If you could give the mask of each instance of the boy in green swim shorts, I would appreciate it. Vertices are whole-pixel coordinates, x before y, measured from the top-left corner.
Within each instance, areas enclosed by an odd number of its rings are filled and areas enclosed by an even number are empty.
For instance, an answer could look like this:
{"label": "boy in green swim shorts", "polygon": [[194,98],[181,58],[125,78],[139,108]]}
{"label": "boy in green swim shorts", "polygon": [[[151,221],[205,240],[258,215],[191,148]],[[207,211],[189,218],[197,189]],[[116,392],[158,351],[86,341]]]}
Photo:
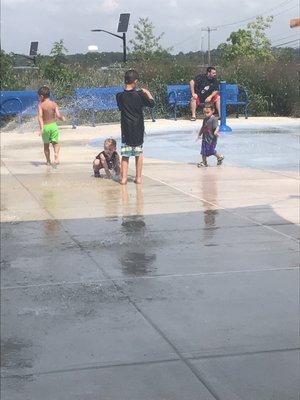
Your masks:
{"label": "boy in green swim shorts", "polygon": [[44,146],[44,152],[46,159],[47,165],[51,165],[50,154],[50,143],[52,144],[54,151],[54,168],[60,163],[59,157],[60,147],[59,141],[60,137],[59,129],[56,122],[58,120],[64,121],[66,119],[60,113],[58,106],[54,101],[50,100],[50,89],[46,86],[42,86],[38,91],[39,98],[40,102],[38,108],[38,119],[40,127],[40,135],[42,135]]}

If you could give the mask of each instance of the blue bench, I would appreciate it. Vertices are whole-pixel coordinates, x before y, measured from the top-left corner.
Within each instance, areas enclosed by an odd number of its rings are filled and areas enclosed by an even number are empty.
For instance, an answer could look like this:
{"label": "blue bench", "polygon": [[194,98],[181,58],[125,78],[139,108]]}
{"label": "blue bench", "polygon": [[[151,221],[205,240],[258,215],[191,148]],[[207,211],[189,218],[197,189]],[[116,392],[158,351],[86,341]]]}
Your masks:
{"label": "blue bench", "polygon": [[248,113],[249,101],[247,91],[243,88],[239,86],[236,84],[226,84],[226,102],[227,106],[232,106],[236,107],[236,118],[239,118],[239,112],[240,106],[245,108],[244,109],[244,113],[246,120],[248,117]]}
{"label": "blue bench", "polygon": [[95,126],[95,113],[99,111],[104,111],[117,110],[118,108],[116,100],[116,94],[123,91],[123,87],[111,87],[99,88],[93,87],[95,88],[79,88],[75,89],[74,109],[75,119],[73,126],[78,125],[78,115],[80,111],[92,111],[92,125]]}
{"label": "blue bench", "polygon": [[[78,116],[80,111],[92,111],[92,122],[95,127],[95,113],[99,111],[103,111],[118,110],[116,99],[116,94],[125,90],[121,85],[117,87],[82,88],[75,89],[74,96],[65,97],[59,101],[61,112],[72,116],[74,129],[78,123]],[[1,91],[0,104],[0,119],[9,116],[18,116],[20,125],[22,122],[22,116],[33,116],[37,115],[38,99],[37,91]],[[153,121],[155,121],[153,112],[151,109],[151,116]]]}
{"label": "blue bench", "polygon": [[[189,85],[168,85],[167,88],[168,104],[171,108],[173,112],[175,121],[177,118],[178,108],[186,108],[189,106],[191,99],[191,91]],[[244,105],[245,118],[248,118],[248,110],[249,102],[248,98],[247,93],[244,89],[235,84],[226,84],[227,106],[235,106],[237,110],[236,113],[236,117],[239,118],[239,107]]]}
{"label": "blue bench", "polygon": [[[38,96],[37,91],[27,90],[22,91],[0,91],[0,118],[2,119],[9,116],[17,116],[21,126],[24,116],[34,117],[37,115],[39,99]],[[63,114],[69,114],[73,115],[74,105],[73,98],[69,98],[65,97],[59,102],[60,108]]]}
{"label": "blue bench", "polygon": [[7,116],[18,116],[20,124],[22,121],[22,116],[33,116],[37,114],[38,98],[37,91],[25,90],[23,91],[0,91],[0,118],[3,118]]}
{"label": "blue bench", "polygon": [[[78,88],[75,90],[74,109],[75,119],[73,125],[74,128],[78,123],[78,116],[79,112],[83,110],[92,112],[92,123],[95,127],[95,113],[101,111],[105,111],[118,110],[116,99],[116,95],[125,89],[121,86],[118,87],[109,87],[87,88]],[[155,120],[153,114],[151,109],[151,115],[153,123]]]}

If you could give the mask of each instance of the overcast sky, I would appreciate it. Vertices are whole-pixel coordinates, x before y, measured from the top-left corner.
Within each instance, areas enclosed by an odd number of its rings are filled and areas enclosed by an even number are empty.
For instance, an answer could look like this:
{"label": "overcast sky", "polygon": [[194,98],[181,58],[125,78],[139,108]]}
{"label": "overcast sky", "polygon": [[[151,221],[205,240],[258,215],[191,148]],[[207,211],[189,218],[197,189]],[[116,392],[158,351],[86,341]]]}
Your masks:
{"label": "overcast sky", "polygon": [[[212,1],[192,0],[65,0],[1,0],[1,15],[2,47],[5,51],[19,53],[28,53],[30,41],[40,41],[39,52],[43,54],[48,54],[54,41],[63,38],[70,53],[86,52],[88,45],[96,44],[100,51],[121,51],[122,41],[100,33],[90,33],[91,28],[101,28],[116,31],[119,15],[123,12],[131,12],[131,19],[128,34],[129,40],[133,33],[133,26],[140,17],[149,17],[156,27],[156,33],[166,32],[162,44],[167,47],[174,47],[173,52],[186,51],[195,51],[201,49],[201,28],[208,26],[218,26],[233,23],[261,14],[276,16],[272,26],[268,33],[275,45],[299,38],[299,29],[289,29],[289,20],[299,16],[299,0],[216,0]],[[246,26],[247,22],[242,22],[231,26],[218,28],[212,35],[212,47],[216,47],[220,43],[225,41],[231,31]],[[207,37],[203,38],[203,49],[207,50]],[[297,42],[290,45],[295,46]]]}

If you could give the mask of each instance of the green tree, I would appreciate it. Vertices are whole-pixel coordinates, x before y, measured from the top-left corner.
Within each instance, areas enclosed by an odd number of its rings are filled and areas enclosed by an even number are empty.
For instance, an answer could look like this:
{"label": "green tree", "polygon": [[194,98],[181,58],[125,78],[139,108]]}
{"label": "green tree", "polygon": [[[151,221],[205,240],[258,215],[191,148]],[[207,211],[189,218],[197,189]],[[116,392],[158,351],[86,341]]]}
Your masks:
{"label": "green tree", "polygon": [[61,40],[54,42],[53,46],[51,50],[50,55],[57,59],[58,58],[63,58],[68,52],[68,50],[64,45],[63,39],[59,39]]}
{"label": "green tree", "polygon": [[57,94],[62,96],[71,92],[76,75],[75,70],[66,64],[66,54],[68,51],[65,47],[62,39],[53,44],[52,49],[50,53],[50,57],[41,68],[43,73],[43,77],[51,82],[56,84],[56,87],[60,89],[57,90]]}
{"label": "green tree", "polygon": [[155,28],[152,22],[147,18],[140,18],[137,23],[134,27],[134,31],[135,37],[130,42],[135,58],[143,58],[141,59],[149,58],[154,56],[158,56],[167,55],[170,49],[164,49],[160,43],[164,33],[159,34],[161,35],[156,36],[154,32]]}
{"label": "green tree", "polygon": [[271,43],[266,34],[266,30],[270,28],[273,18],[270,16],[265,18],[259,15],[254,22],[248,24],[246,29],[239,29],[238,31],[232,32],[227,40],[227,43],[223,43],[217,48],[221,51],[223,63],[227,65],[238,60],[255,60],[265,62],[274,61],[275,57],[272,52]]}
{"label": "green tree", "polygon": [[43,69],[43,74],[45,78],[51,80],[49,81],[53,81],[64,80],[68,75],[68,70],[64,63],[65,56],[68,50],[65,47],[62,39],[54,43],[50,53],[50,57],[42,67]]}
{"label": "green tree", "polygon": [[0,56],[0,61],[1,83],[1,90],[11,90],[15,89],[17,84],[16,79],[15,73],[14,72],[12,59],[9,54],[5,53],[5,51],[1,49]]}

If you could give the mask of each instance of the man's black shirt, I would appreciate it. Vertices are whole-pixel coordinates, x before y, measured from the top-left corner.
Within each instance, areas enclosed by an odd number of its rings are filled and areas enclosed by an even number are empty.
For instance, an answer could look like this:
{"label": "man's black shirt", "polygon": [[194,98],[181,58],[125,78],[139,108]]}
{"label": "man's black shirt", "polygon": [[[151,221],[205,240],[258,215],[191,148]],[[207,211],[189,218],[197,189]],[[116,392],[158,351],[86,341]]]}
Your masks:
{"label": "man's black shirt", "polygon": [[201,74],[196,76],[194,80],[195,82],[195,92],[199,97],[201,102],[205,102],[205,99],[209,96],[215,91],[219,91],[219,81],[215,78],[210,78],[205,74]]}
{"label": "man's black shirt", "polygon": [[117,100],[118,107],[121,112],[121,121],[122,139],[122,143],[126,144],[130,146],[139,146],[143,144],[144,138],[144,119],[143,110],[144,106],[152,108],[154,107],[154,100],[149,100],[147,96],[141,91],[133,90],[125,90],[122,92],[117,94],[116,98]]}

